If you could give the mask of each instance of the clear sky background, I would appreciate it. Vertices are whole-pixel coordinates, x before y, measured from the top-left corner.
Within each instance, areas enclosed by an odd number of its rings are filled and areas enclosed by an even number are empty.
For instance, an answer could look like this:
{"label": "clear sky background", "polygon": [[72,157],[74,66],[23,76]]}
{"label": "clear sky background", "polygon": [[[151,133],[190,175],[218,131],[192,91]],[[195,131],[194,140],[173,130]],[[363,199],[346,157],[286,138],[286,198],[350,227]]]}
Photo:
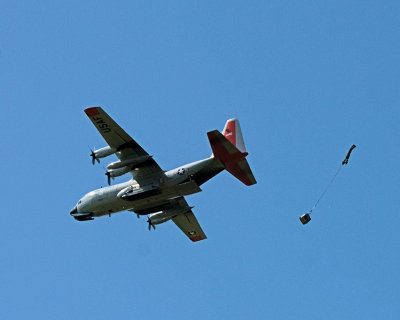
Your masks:
{"label": "clear sky background", "polygon": [[[0,145],[1,149],[0,294],[0,319],[393,319],[400,319],[399,168],[400,1],[6,1],[0,2]],[[91,164],[88,146],[100,148],[106,144],[83,112],[84,107],[100,105],[167,170],[211,155],[206,132],[223,127],[227,118],[239,117],[251,165],[258,184],[248,188],[225,171],[204,185],[203,192],[187,198],[209,239],[192,244],[172,222],[160,225],[155,232],[147,230],[146,218],[125,212],[87,222],[76,222],[68,213],[83,194],[106,184],[103,167]],[[313,214],[311,223],[303,227],[297,218],[312,207],[353,143],[357,145],[349,162]],[[113,182],[128,180],[129,175]]]}

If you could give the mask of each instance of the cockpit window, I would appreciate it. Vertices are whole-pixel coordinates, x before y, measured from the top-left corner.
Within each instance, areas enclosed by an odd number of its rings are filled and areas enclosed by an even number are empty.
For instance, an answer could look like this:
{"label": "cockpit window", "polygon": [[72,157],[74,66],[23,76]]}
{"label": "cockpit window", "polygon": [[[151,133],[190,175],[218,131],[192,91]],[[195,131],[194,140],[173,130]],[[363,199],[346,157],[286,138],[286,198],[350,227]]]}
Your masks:
{"label": "cockpit window", "polygon": [[81,200],[79,200],[78,204],[81,204]]}

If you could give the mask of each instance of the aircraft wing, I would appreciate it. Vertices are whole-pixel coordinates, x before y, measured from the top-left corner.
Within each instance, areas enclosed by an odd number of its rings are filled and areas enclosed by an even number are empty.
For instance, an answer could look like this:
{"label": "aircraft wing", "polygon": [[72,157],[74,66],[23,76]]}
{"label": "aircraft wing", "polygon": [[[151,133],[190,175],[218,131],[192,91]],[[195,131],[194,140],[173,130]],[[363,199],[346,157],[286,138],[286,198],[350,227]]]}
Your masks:
{"label": "aircraft wing", "polygon": [[[205,234],[199,224],[191,209],[189,211],[183,214],[178,215],[172,218],[173,222],[181,229],[190,240],[194,242],[202,240],[207,239]],[[186,201],[182,196],[179,200],[179,204],[184,207],[189,207]]]}
{"label": "aircraft wing", "polygon": [[[134,140],[100,107],[91,107],[84,110],[87,115],[109,146],[117,150],[116,155],[120,160],[131,159],[135,157],[145,156],[149,154]],[[130,171],[134,179],[139,182],[140,178],[157,173],[161,173],[162,170],[152,157],[137,166],[134,170]]]}
{"label": "aircraft wing", "polygon": [[206,236],[199,224],[195,216],[192,211],[188,212],[177,216],[173,218],[172,219],[175,224],[183,231],[190,240],[194,242],[206,239],[208,238]]}
{"label": "aircraft wing", "polygon": [[172,198],[165,201],[156,205],[149,207],[146,206],[132,210],[133,211],[138,214],[150,214],[161,211],[176,210],[185,212],[172,217],[172,221],[183,231],[188,238],[194,242],[206,239],[207,238],[205,234],[199,224],[191,209],[193,209],[187,203],[184,197],[180,197]]}

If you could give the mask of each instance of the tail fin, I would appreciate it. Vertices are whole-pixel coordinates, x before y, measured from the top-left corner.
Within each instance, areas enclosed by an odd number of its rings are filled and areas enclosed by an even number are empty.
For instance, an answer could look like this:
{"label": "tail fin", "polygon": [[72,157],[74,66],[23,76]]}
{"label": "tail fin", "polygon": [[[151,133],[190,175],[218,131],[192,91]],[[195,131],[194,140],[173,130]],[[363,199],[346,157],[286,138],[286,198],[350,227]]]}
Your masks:
{"label": "tail fin", "polygon": [[238,150],[242,152],[246,152],[241,130],[239,122],[237,119],[234,118],[227,121],[223,130],[222,133]]}
{"label": "tail fin", "polygon": [[257,183],[254,177],[247,161],[245,158],[248,154],[245,148],[239,122],[237,119],[230,119],[226,124],[222,135],[218,130],[211,131],[207,133],[214,157],[220,160],[224,165],[227,171],[229,172],[246,185],[252,185]]}

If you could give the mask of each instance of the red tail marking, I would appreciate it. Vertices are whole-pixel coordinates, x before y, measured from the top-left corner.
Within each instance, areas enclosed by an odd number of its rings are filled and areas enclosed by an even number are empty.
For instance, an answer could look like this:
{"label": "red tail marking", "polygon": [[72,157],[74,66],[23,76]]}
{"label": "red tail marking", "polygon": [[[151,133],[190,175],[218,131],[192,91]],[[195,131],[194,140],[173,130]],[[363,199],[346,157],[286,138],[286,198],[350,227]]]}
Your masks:
{"label": "red tail marking", "polygon": [[218,139],[216,133],[212,132],[207,133],[213,152],[214,156],[218,159],[222,161],[225,166],[226,170],[232,174],[245,184],[248,185],[252,185],[253,183],[239,165],[240,161],[246,158],[248,154],[247,152],[241,152],[238,150],[233,153],[229,153],[223,144],[221,140]]}
{"label": "red tail marking", "polygon": [[224,133],[224,135],[227,139],[228,140],[235,146],[236,146],[236,123],[233,119],[233,121],[228,122],[226,129]]}
{"label": "red tail marking", "polygon": [[202,236],[195,236],[191,238],[190,237],[191,241],[196,242],[202,240],[203,240]]}
{"label": "red tail marking", "polygon": [[[223,144],[218,138],[214,132],[208,132],[207,135],[208,135],[211,146],[214,156],[222,161],[225,165],[232,162],[237,162],[245,158],[248,154],[247,152],[242,153],[238,150],[234,153],[230,154],[226,149]],[[225,138],[229,140],[229,136]]]}
{"label": "red tail marking", "polygon": [[88,117],[92,117],[98,115],[99,113],[99,112],[97,108],[98,107],[89,107],[91,108],[87,108],[84,110]]}

